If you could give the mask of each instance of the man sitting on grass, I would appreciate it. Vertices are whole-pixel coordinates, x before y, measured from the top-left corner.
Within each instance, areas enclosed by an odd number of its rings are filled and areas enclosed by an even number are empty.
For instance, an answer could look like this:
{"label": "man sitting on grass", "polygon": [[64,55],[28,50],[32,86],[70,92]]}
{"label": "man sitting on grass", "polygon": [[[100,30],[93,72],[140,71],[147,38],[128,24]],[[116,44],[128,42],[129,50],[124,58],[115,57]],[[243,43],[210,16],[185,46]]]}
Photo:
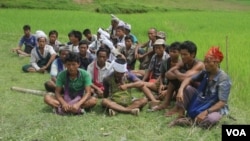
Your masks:
{"label": "man sitting on grass", "polygon": [[[166,77],[169,83],[168,82],[168,87],[163,101],[160,105],[152,107],[152,110],[160,110],[168,108],[171,106],[171,100],[172,98],[175,99],[175,92],[178,91],[179,88],[182,81],[186,78],[190,77],[195,74],[199,73],[200,71],[204,70],[204,66],[203,62],[196,59],[196,57],[197,49],[196,44],[191,41],[184,41],[180,46],[180,53],[181,59],[182,61],[178,63],[173,67],[169,69],[166,73]],[[167,116],[171,116],[171,112],[167,112],[166,115]]]}
{"label": "man sitting on grass", "polygon": [[[35,47],[36,47],[37,43],[36,37],[35,36],[31,34],[31,27],[28,25],[24,25],[23,28],[24,34],[20,40],[18,46],[18,47],[12,49],[12,51],[17,53],[20,57],[29,57],[32,49]],[[21,50],[21,49],[23,45],[25,46],[24,50]]]}
{"label": "man sitting on grass", "polygon": [[144,86],[143,82],[133,74],[127,71],[126,59],[117,59],[112,63],[114,71],[114,72],[109,75],[109,76],[105,77],[103,81],[104,89],[104,97],[102,101],[102,105],[108,108],[109,115],[112,116],[116,114],[116,112],[130,113],[134,115],[138,115],[140,111],[140,107],[141,108],[147,104],[147,99],[145,98],[141,98],[134,100],[131,94],[128,89],[131,88],[143,88]]}
{"label": "man sitting on grass", "polygon": [[51,79],[44,84],[45,88],[48,92],[53,92],[54,94],[56,86],[56,82],[57,76],[61,71],[66,70],[66,68],[64,64],[66,56],[67,56],[69,52],[70,52],[68,47],[64,46],[65,47],[60,47],[59,52],[59,57],[54,60],[51,66],[51,72],[50,70]]}
{"label": "man sitting on grass", "polygon": [[32,49],[31,53],[30,64],[26,65],[23,66],[22,69],[24,72],[34,72],[45,73],[46,71],[50,72],[50,68],[52,63],[56,57],[56,55],[57,55],[52,46],[46,44],[47,42],[47,38],[46,34],[42,31],[37,31],[36,35],[38,43],[38,46]]}
{"label": "man sitting on grass", "polygon": [[[191,125],[193,120],[198,126],[205,128],[209,128],[215,124],[221,119],[223,115],[229,114],[229,111],[227,103],[230,92],[231,82],[228,76],[224,71],[220,69],[220,64],[223,59],[223,55],[219,48],[220,47],[211,47],[205,56],[204,62],[205,66],[205,70],[200,72],[200,73],[191,77],[186,78],[182,83],[180,87],[176,98],[177,102],[175,106],[171,111],[176,114],[179,114],[178,118],[185,113],[185,109],[187,112],[187,116],[190,118],[183,118],[177,119],[170,123],[170,126],[177,125]],[[194,81],[200,82],[198,89],[194,88],[189,84]]]}
{"label": "man sitting on grass", "polygon": [[[180,58],[179,60],[180,52],[180,42],[174,42],[170,45],[169,49],[169,53],[170,57],[167,59],[162,61],[160,68],[160,75],[154,83],[149,82],[145,82],[145,85],[152,91],[157,93],[156,98],[158,100],[164,100],[165,94],[166,96],[168,81],[166,77],[165,78],[165,73],[171,68],[175,66],[176,64],[181,62]],[[153,107],[157,104],[159,104],[159,103],[152,101],[149,106],[152,108]]]}
{"label": "man sitting on grass", "polygon": [[82,69],[79,69],[79,56],[78,56],[74,53],[70,52],[66,58],[65,61],[65,65],[67,69],[59,73],[57,78],[56,85],[55,96],[47,95],[45,95],[44,100],[47,104],[55,108],[55,112],[62,115],[66,113],[75,114],[82,114],[84,113],[86,108],[88,109],[93,107],[95,106],[97,102],[96,98],[91,96],[91,84],[92,84],[90,76],[88,72]]}

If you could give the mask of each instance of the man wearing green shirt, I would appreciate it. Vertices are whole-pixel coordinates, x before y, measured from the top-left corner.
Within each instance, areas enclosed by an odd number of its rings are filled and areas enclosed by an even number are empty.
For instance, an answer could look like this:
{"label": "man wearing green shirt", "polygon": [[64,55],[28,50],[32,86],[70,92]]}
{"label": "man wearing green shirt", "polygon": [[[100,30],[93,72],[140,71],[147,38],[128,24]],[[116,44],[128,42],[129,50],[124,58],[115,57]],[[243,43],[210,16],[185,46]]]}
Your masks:
{"label": "man wearing green shirt", "polygon": [[80,64],[79,62],[79,58],[76,54],[72,53],[69,53],[65,60],[65,65],[67,69],[59,73],[57,79],[56,84],[55,97],[50,95],[45,95],[44,99],[45,103],[46,103],[51,106],[54,107],[56,113],[61,115],[66,113],[77,114],[81,114],[83,113],[85,108],[91,108],[95,106],[97,102],[96,98],[92,97],[91,94],[91,87],[90,87],[92,83],[90,76],[87,71],[78,68]]}

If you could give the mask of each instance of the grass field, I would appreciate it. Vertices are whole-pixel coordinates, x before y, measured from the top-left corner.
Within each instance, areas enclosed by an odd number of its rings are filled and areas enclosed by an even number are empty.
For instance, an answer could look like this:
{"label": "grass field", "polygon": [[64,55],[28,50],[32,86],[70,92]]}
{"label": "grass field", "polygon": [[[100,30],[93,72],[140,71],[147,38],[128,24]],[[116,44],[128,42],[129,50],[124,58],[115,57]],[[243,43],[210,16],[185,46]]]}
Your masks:
{"label": "grass field", "polygon": [[[194,4],[194,8],[191,7],[193,0],[188,3],[182,3],[179,0],[175,1],[168,1],[169,5],[164,7],[167,2],[160,5],[154,5],[152,1],[147,1],[148,5],[144,4],[147,8],[156,6],[170,10],[163,12],[151,11],[147,13],[127,14],[115,14],[120,18],[132,25],[132,31],[138,38],[140,43],[147,41],[147,30],[151,27],[155,27],[159,30],[167,32],[169,44],[175,41],[181,41],[190,40],[196,43],[198,47],[197,59],[202,59],[209,47],[213,45],[219,45],[224,53],[226,53],[226,37],[228,37],[228,73],[233,83],[229,103],[232,117],[236,118],[236,121],[230,119],[225,117],[219,124],[210,130],[205,130],[195,127],[188,128],[180,127],[168,128],[166,125],[174,118],[164,118],[164,111],[150,113],[146,112],[147,105],[138,118],[131,115],[119,114],[114,117],[107,117],[99,104],[90,112],[86,115],[82,116],[59,116],[52,114],[51,108],[45,105],[42,97],[10,91],[10,87],[16,86],[41,90],[44,90],[43,83],[50,78],[48,74],[30,74],[21,72],[21,67],[29,62],[29,58],[20,58],[11,52],[11,48],[15,47],[23,33],[22,28],[23,24],[31,24],[33,34],[37,30],[42,30],[47,33],[52,29],[56,29],[59,33],[59,39],[62,43],[68,41],[67,33],[72,29],[76,29],[81,31],[86,28],[90,28],[94,33],[100,27],[107,28],[110,23],[110,15],[103,13],[95,13],[90,8],[86,10],[67,10],[17,9],[13,8],[9,9],[0,9],[0,68],[0,92],[0,141],[7,141],[70,141],[163,141],[167,140],[180,141],[217,141],[221,140],[221,124],[250,124],[249,113],[249,96],[250,88],[248,87],[249,81],[248,69],[250,69],[248,58],[250,52],[248,48],[250,44],[249,37],[250,30],[249,26],[250,20],[249,14],[250,14],[249,2],[232,0],[226,1],[215,1],[211,2],[211,9],[207,7],[208,1],[204,0],[203,2]],[[101,4],[116,3],[113,1],[95,1],[90,5],[95,8]],[[226,70],[226,59],[221,63],[221,68]],[[129,0],[128,5],[134,2]],[[137,1],[136,4],[140,3],[142,1]],[[195,10],[197,6],[200,10]],[[0,4],[4,3],[0,0]]]}

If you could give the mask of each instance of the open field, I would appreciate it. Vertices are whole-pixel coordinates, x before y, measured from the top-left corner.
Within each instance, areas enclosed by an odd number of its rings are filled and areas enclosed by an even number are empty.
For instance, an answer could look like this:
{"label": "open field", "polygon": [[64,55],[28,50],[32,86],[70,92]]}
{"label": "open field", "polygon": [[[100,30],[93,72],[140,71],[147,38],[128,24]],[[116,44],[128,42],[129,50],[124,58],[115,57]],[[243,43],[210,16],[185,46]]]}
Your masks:
{"label": "open field", "polygon": [[[11,52],[11,48],[15,47],[23,33],[22,28],[23,24],[30,24],[33,33],[37,30],[42,30],[47,33],[52,29],[56,29],[59,33],[59,39],[62,43],[68,41],[67,33],[72,29],[76,29],[81,31],[86,28],[90,28],[94,32],[100,27],[107,28],[110,23],[110,15],[103,13],[94,13],[91,9],[74,11],[70,10],[12,9],[0,9],[0,69],[0,92],[0,141],[14,141],[18,140],[29,141],[33,140],[40,141],[94,141],[98,140],[103,141],[163,141],[167,140],[180,141],[194,141],[198,140],[203,141],[217,141],[221,140],[221,124],[250,124],[249,113],[250,104],[249,99],[250,88],[248,86],[250,78],[248,74],[250,68],[248,59],[250,53],[249,48],[250,44],[249,37],[250,30],[249,26],[250,20],[249,14],[250,14],[249,2],[245,1],[213,1],[211,9],[207,7],[208,1],[204,0],[204,3],[198,3],[193,5],[202,9],[198,10],[192,10],[191,3],[185,4],[175,1],[169,1],[168,6],[164,7],[165,3],[160,6],[162,8],[173,9],[163,12],[152,11],[147,13],[133,14],[115,14],[121,19],[132,25],[132,33],[136,35],[140,43],[147,41],[147,30],[151,27],[155,27],[159,30],[167,32],[169,44],[175,41],[181,41],[190,40],[196,43],[198,47],[198,51],[197,58],[202,60],[205,53],[211,45],[219,45],[224,53],[226,53],[226,37],[228,37],[228,72],[233,83],[229,103],[231,115],[236,121],[225,117],[220,124],[210,130],[204,130],[194,127],[190,128],[180,127],[168,128],[166,125],[174,118],[164,118],[164,111],[150,113],[146,112],[147,105],[138,118],[131,115],[119,114],[114,117],[107,117],[99,104],[90,112],[86,115],[82,116],[65,116],[63,117],[52,114],[52,110],[43,103],[42,97],[10,91],[10,87],[16,86],[41,90],[44,90],[43,83],[50,78],[48,74],[29,74],[21,72],[21,67],[29,62],[29,58],[20,58]],[[228,8],[223,3],[235,3],[233,8]],[[226,57],[220,67],[226,71]],[[100,5],[100,1],[95,1],[91,5],[96,8]],[[145,7],[156,6],[150,0]],[[105,1],[101,4],[110,3],[116,3],[109,1]],[[127,0],[130,5],[133,1]],[[136,96],[143,96],[137,93]],[[224,5],[219,8],[219,4]],[[138,0],[136,4],[142,1]]]}

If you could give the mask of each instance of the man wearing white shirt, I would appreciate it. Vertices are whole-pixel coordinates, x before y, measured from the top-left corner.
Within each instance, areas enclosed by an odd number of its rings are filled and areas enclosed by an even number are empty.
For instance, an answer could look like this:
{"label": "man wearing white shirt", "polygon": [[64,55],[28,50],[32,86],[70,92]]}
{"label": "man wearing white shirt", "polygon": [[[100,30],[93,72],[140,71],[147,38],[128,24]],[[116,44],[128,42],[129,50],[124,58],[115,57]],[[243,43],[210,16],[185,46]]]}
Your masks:
{"label": "man wearing white shirt", "polygon": [[98,96],[99,97],[103,97],[103,93],[104,89],[103,84],[103,78],[109,74],[110,70],[110,64],[111,63],[107,62],[108,56],[108,51],[104,48],[100,48],[97,52],[97,59],[90,64],[88,66],[87,70],[90,74],[93,83],[92,83],[91,87],[93,90]]}
{"label": "man wearing white shirt", "polygon": [[38,35],[37,36],[38,46],[32,49],[31,53],[30,64],[26,65],[25,64],[22,68],[24,72],[36,72],[43,73],[46,71],[50,71],[50,67],[52,62],[53,62],[56,57],[56,53],[53,48],[52,46],[46,44],[47,42],[47,37],[44,32],[40,32],[36,34]]}
{"label": "man wearing white shirt", "polygon": [[68,35],[71,45],[70,43],[68,46],[71,52],[78,53],[79,52],[79,48],[78,47],[79,43],[82,39],[82,33],[80,31],[72,30]]}

